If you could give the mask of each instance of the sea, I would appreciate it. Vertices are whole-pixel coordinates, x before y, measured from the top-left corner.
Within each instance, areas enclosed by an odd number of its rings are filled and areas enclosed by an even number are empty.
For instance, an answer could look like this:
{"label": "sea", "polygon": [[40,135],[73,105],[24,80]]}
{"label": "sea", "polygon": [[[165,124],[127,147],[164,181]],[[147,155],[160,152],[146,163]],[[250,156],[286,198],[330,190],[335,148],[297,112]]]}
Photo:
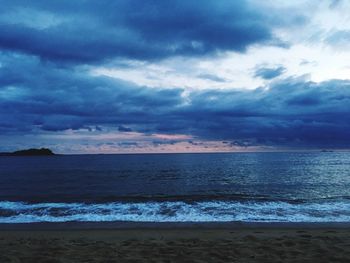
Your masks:
{"label": "sea", "polygon": [[0,157],[0,223],[72,222],[350,222],[350,152],[288,152],[266,153],[213,153],[191,154],[132,154],[100,155],[69,155],[22,157]]}

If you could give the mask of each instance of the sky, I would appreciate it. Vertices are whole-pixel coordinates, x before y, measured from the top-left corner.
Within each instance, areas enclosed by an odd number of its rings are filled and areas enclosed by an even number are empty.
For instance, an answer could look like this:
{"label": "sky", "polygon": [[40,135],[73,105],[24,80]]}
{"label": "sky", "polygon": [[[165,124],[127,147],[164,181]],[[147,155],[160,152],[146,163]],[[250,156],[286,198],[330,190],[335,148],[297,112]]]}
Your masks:
{"label": "sky", "polygon": [[311,0],[284,1],[280,0],[203,1],[193,0],[98,0],[39,0],[35,1],[17,0],[1,0],[0,19],[0,152],[28,148],[47,147],[58,153],[132,153],[270,151],[331,149],[350,150],[350,1],[334,0],[315,1]]}

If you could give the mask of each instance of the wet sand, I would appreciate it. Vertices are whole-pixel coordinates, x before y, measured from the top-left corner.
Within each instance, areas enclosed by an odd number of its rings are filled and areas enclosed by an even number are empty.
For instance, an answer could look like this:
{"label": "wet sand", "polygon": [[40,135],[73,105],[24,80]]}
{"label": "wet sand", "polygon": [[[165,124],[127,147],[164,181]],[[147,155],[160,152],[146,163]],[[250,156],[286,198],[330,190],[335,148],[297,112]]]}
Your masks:
{"label": "wet sand", "polygon": [[148,227],[109,228],[101,229],[97,228],[63,229],[57,228],[53,229],[39,228],[32,229],[16,227],[0,229],[0,263],[13,262],[37,263],[44,262],[146,262],[298,262],[350,262],[350,227],[342,227],[274,227],[247,227],[243,226],[239,227],[157,227],[152,226]]}

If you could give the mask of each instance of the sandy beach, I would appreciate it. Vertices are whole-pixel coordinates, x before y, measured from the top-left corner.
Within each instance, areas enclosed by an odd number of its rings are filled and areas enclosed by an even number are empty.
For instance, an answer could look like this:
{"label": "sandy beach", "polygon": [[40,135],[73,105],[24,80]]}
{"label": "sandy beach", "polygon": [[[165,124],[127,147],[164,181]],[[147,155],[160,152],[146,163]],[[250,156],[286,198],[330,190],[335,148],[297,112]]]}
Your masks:
{"label": "sandy beach", "polygon": [[26,229],[26,227],[2,229],[0,233],[0,262],[23,262],[27,263],[34,262],[154,262],[350,262],[350,228],[346,227],[279,227],[244,227],[155,227],[104,228],[77,229],[73,227],[68,229],[54,229],[44,228]]}

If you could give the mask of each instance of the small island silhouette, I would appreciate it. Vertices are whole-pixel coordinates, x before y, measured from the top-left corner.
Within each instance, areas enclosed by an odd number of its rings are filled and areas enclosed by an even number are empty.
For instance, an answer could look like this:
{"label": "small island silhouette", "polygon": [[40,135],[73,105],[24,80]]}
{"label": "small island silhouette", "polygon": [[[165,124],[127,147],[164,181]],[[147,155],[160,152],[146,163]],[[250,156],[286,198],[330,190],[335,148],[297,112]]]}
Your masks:
{"label": "small island silhouette", "polygon": [[0,156],[50,156],[55,155],[50,149],[46,148],[42,148],[38,149],[32,148],[33,149],[17,150],[19,151],[9,152],[4,152],[0,153]]}

